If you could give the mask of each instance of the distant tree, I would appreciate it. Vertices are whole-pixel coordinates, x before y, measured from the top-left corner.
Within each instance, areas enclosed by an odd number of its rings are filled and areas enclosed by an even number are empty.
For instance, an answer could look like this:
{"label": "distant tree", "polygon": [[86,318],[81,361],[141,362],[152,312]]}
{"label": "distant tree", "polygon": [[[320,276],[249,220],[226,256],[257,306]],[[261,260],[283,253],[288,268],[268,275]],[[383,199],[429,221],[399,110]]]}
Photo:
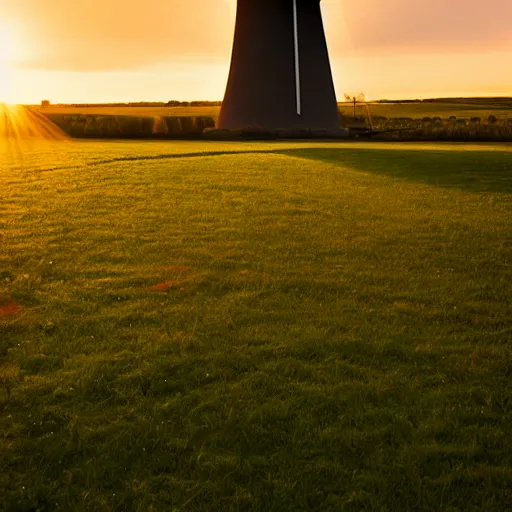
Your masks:
{"label": "distant tree", "polygon": [[169,107],[187,107],[192,106],[191,103],[191,102],[186,101],[170,100],[172,101],[168,101],[165,105]]}
{"label": "distant tree", "polygon": [[488,116],[488,123],[491,124],[496,124],[498,120],[496,116],[492,114]]}
{"label": "distant tree", "polygon": [[206,101],[202,100],[204,101],[191,101],[190,104],[191,107],[207,107],[220,106],[222,102],[218,101]]}
{"label": "distant tree", "polygon": [[48,100],[42,100],[41,103],[41,108],[48,108],[50,105],[50,101]]}

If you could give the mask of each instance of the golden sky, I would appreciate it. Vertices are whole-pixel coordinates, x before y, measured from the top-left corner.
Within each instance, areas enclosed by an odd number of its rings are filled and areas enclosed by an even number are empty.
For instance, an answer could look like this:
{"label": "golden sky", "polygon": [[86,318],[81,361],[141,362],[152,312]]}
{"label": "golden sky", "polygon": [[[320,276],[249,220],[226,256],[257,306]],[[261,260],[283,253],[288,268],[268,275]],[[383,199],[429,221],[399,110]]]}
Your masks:
{"label": "golden sky", "polygon": [[[236,0],[0,0],[0,100],[37,104],[43,97],[55,102],[166,101],[172,99],[222,99],[227,78],[234,24]],[[346,92],[364,92],[370,99],[470,95],[512,95],[512,0],[323,0],[322,4],[336,88],[340,100]]]}

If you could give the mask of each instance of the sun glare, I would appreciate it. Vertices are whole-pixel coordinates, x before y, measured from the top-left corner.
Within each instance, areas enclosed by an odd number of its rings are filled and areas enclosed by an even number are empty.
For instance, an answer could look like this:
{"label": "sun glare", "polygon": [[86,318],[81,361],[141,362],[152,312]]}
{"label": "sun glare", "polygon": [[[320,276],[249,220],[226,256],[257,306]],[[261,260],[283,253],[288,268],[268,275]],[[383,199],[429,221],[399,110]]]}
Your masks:
{"label": "sun glare", "polygon": [[49,140],[68,140],[62,130],[36,109],[12,104],[14,100],[14,89],[12,79],[13,65],[21,57],[20,46],[10,26],[0,24],[0,140],[3,148],[18,148],[21,141],[35,138]]}
{"label": "sun glare", "polygon": [[0,103],[11,103],[12,101],[11,73],[8,65],[0,58]]}
{"label": "sun glare", "polygon": [[12,103],[13,101],[12,72],[13,62],[17,57],[19,46],[12,30],[8,26],[0,24],[0,103]]}

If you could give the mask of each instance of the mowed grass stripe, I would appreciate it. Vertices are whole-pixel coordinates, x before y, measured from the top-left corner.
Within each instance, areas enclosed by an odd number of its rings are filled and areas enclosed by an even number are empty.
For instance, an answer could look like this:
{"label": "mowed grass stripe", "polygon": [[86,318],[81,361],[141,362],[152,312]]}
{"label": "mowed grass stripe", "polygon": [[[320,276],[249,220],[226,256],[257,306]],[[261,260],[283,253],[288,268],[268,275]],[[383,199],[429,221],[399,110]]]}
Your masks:
{"label": "mowed grass stripe", "polygon": [[[1,173],[3,200],[17,207],[1,227],[0,267],[2,300],[23,306],[22,312],[0,318],[2,373],[11,390],[1,395],[2,467],[0,502],[5,509],[128,510],[449,510],[505,510],[512,497],[511,404],[511,166],[507,151],[437,151],[385,150],[381,147],[283,144],[269,152],[162,160],[118,161],[45,173],[19,170],[14,163]],[[69,143],[61,161],[94,159],[94,144]],[[122,155],[123,143],[99,143],[98,154]],[[269,145],[252,144],[250,150],[267,152]],[[194,152],[186,142],[176,151]]]}
{"label": "mowed grass stripe", "polygon": [[383,150],[393,158],[394,152],[413,151],[444,153],[453,152],[464,157],[465,153],[500,153],[504,156],[512,150],[511,144],[500,144],[482,143],[476,144],[454,143],[403,143],[373,142],[366,141],[335,144],[331,142],[306,142],[298,144],[297,142],[246,142],[242,143],[203,141],[189,141],[183,142],[137,141],[71,140],[67,142],[35,141],[19,141],[14,143],[8,140],[0,140],[0,169],[9,169],[17,173],[9,175],[14,184],[24,182],[40,172],[53,172],[62,170],[83,168],[96,165],[113,163],[117,161],[128,161],[161,159],[192,156],[194,158],[210,154],[253,153],[264,153],[282,150],[307,149],[365,150]]}

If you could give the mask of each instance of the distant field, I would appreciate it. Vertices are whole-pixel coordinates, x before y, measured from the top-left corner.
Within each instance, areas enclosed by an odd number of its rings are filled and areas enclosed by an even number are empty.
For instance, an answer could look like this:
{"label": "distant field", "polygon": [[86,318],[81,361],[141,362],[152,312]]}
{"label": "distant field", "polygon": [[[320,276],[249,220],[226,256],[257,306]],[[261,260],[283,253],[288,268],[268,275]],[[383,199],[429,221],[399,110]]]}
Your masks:
{"label": "distant field", "polygon": [[506,511],[512,501],[512,234],[512,150],[510,145],[350,143],[260,143],[80,141],[10,145],[0,144],[0,510],[13,511],[346,511]]}
{"label": "distant field", "polygon": [[185,117],[199,117],[203,116],[210,117],[218,117],[220,107],[126,107],[104,107],[100,106],[90,107],[56,107],[50,106],[49,108],[41,109],[44,113],[51,114],[79,114],[102,115],[148,116],[153,117],[164,117],[168,116]]}
{"label": "distant field", "polygon": [[[373,115],[389,117],[405,117],[418,118],[439,116],[444,119],[453,116],[463,119],[469,119],[472,117],[481,117],[483,120],[492,114],[500,118],[508,118],[512,117],[512,99],[509,106],[500,103],[492,104],[485,102],[481,104],[467,103],[397,103],[393,104],[385,103],[370,103],[370,110]],[[339,108],[344,115],[353,115],[353,106],[345,104]],[[358,107],[358,114],[363,115],[362,109]]]}
{"label": "distant field", "polygon": [[[370,108],[373,115],[389,117],[407,117],[418,118],[438,116],[444,118],[455,116],[461,118],[481,117],[485,118],[492,114],[500,118],[512,118],[512,100],[493,100],[485,99],[472,99],[430,103],[371,103]],[[51,106],[43,111],[47,113],[69,114],[114,115],[143,116],[202,116],[217,117],[221,107],[103,107],[99,106],[89,107],[63,107]],[[352,115],[353,111],[352,105],[346,104],[340,104],[340,111],[345,115]],[[362,109],[358,108],[358,115],[363,113]]]}

